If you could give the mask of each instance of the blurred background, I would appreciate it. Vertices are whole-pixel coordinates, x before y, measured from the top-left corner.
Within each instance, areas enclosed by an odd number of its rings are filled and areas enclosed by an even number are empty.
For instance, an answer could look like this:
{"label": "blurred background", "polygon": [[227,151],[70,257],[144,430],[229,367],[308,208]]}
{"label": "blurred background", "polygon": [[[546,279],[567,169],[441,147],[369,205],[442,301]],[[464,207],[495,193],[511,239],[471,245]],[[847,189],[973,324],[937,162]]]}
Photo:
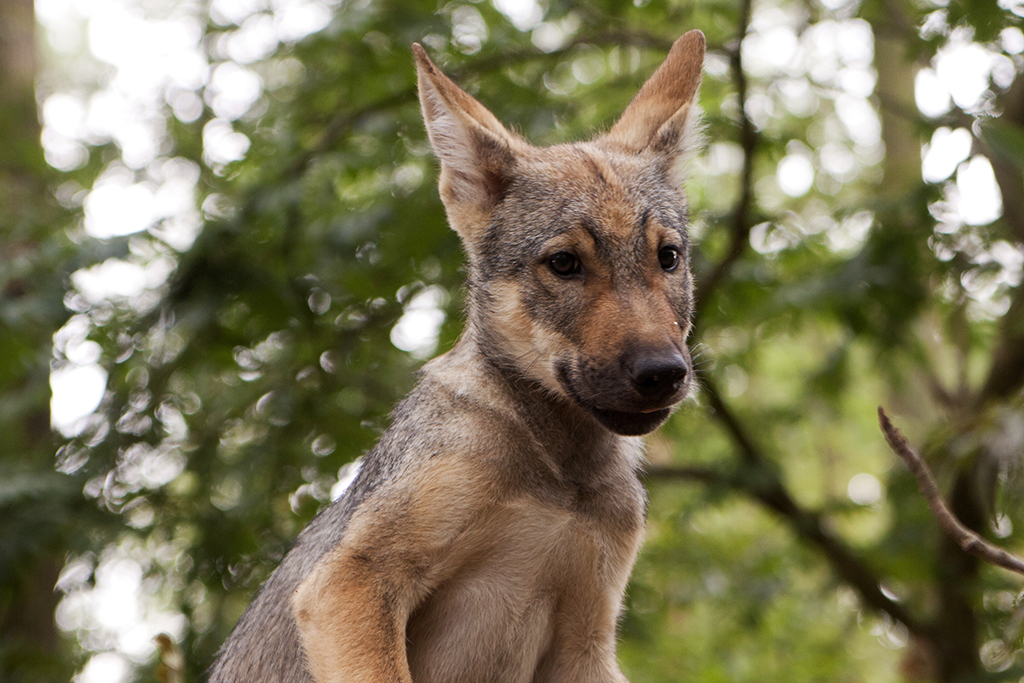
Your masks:
{"label": "blurred background", "polygon": [[0,681],[101,683],[170,680],[159,653],[181,650],[185,681],[197,681],[253,594],[315,511],[345,489],[352,461],[373,444],[424,360],[449,348],[461,330],[462,255],[437,198],[436,171],[419,115],[409,44],[421,40],[438,64],[510,125],[539,145],[580,138],[610,125],[680,33],[700,27],[710,44],[701,96],[708,144],[694,159],[690,183],[699,303],[695,324],[701,392],[649,441],[649,536],[630,584],[619,657],[632,682],[1017,681],[1024,676],[1024,581],[977,562],[941,536],[913,481],[886,448],[874,412],[882,403],[931,464],[962,521],[1008,549],[1022,549],[1024,434],[1024,3],[1020,0],[452,0],[3,0],[0,15]]}

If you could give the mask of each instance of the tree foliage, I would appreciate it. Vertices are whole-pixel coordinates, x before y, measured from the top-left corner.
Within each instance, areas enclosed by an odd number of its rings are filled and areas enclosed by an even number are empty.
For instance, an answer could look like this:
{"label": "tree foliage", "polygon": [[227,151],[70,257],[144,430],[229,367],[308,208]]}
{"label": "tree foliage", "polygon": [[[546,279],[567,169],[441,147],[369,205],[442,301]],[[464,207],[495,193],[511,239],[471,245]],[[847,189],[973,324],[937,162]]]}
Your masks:
{"label": "tree foliage", "polygon": [[[150,19],[189,26],[202,78],[191,86],[162,82],[150,114],[159,144],[147,159],[116,130],[68,134],[61,149],[44,127],[48,170],[32,115],[3,108],[34,131],[7,147],[0,191],[4,204],[0,365],[3,398],[0,577],[4,680],[48,680],[57,665],[24,660],[16,628],[37,566],[63,566],[57,618],[65,643],[51,652],[66,669],[108,651],[126,653],[136,679],[152,676],[155,630],[167,630],[184,651],[188,680],[197,680],[251,597],[293,540],[387,423],[388,408],[415,382],[415,369],[436,344],[412,333],[440,323],[436,350],[448,348],[459,333],[462,255],[436,195],[436,168],[420,120],[409,44],[420,40],[443,68],[505,121],[538,145],[583,137],[610,124],[681,32],[698,27],[708,36],[709,54],[701,95],[708,145],[695,159],[688,189],[695,237],[701,393],[649,441],[649,535],[630,587],[619,657],[632,681],[960,681],[1017,679],[1024,675],[1020,582],[965,555],[939,533],[911,478],[890,456],[875,423],[875,406],[885,404],[926,454],[962,522],[1011,549],[1020,545],[1019,465],[1024,458],[1024,90],[1020,3],[772,0],[523,3],[532,17],[503,2],[372,0],[304,4],[324,14],[323,28],[297,40],[286,31],[288,3],[139,3]],[[106,390],[95,412],[65,429],[56,447],[44,434],[48,373],[94,365],[106,374]],[[922,114],[913,94],[949,51],[968,48],[988,59],[979,96]],[[112,186],[160,195],[183,187],[188,200],[125,236],[109,236],[98,223],[100,189]],[[93,107],[93,93],[116,87],[115,67],[58,49],[36,81],[40,103],[66,92]],[[991,168],[1003,205],[985,220],[964,219],[960,191],[975,165]],[[970,138],[958,172],[922,179],[922,152],[952,130]],[[118,584],[142,607],[137,622],[97,616],[97,601]],[[96,275],[115,282],[120,272],[144,278],[145,287],[96,294]],[[250,100],[231,100],[230,78],[257,85]]]}

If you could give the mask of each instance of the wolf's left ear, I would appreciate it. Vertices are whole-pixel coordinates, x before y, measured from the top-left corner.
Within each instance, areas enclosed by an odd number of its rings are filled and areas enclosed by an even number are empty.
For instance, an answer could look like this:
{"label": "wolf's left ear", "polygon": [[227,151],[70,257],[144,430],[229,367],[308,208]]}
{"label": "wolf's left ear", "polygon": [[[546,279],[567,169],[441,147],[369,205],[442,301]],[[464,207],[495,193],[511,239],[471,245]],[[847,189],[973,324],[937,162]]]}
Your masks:
{"label": "wolf's left ear", "polygon": [[666,156],[669,163],[675,167],[690,143],[689,137],[699,118],[696,96],[701,77],[706,45],[705,37],[700,30],[691,30],[676,40],[664,62],[647,81],[609,132],[600,139],[604,143],[630,153],[652,152]]}
{"label": "wolf's left ear", "polygon": [[485,214],[503,197],[515,160],[515,149],[527,143],[511,133],[480,103],[456,85],[435,66],[419,44],[413,44],[412,48],[417,66],[419,97],[429,139],[434,151],[441,163],[440,192],[452,226],[464,238],[469,237],[474,225],[479,224],[480,214]]}

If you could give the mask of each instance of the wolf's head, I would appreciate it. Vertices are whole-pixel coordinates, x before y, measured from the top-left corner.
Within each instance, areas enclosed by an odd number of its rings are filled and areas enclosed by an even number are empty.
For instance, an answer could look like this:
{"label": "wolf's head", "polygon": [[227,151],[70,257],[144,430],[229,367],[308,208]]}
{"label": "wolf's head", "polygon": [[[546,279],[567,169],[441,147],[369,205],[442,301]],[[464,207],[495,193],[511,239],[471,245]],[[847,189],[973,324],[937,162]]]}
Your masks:
{"label": "wolf's head", "polygon": [[420,99],[429,137],[441,164],[440,191],[450,223],[462,239],[469,261],[469,313],[467,329],[488,359],[580,405],[611,431],[625,435],[645,434],[660,425],[692,386],[691,360],[686,344],[693,303],[686,204],[680,185],[698,112],[695,102],[705,50],[704,34],[693,30],[676,41],[664,63],[646,83],[611,130],[593,141],[539,148],[510,132],[485,108],[441,73],[418,44],[413,46],[418,70]]}

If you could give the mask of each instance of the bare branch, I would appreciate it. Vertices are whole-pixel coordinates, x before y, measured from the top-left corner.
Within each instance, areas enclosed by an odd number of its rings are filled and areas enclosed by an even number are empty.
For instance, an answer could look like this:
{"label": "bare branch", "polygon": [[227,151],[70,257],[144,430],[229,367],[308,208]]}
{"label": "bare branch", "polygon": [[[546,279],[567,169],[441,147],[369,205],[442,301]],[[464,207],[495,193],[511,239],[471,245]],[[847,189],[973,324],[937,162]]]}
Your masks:
{"label": "bare branch", "polygon": [[919,488],[933,514],[944,532],[950,537],[966,552],[996,566],[1024,575],[1024,558],[1004,550],[990,543],[961,523],[952,512],[943,500],[936,481],[930,469],[917,452],[913,450],[904,436],[892,423],[880,406],[878,410],[880,426],[891,449],[904,461],[916,480]]}

